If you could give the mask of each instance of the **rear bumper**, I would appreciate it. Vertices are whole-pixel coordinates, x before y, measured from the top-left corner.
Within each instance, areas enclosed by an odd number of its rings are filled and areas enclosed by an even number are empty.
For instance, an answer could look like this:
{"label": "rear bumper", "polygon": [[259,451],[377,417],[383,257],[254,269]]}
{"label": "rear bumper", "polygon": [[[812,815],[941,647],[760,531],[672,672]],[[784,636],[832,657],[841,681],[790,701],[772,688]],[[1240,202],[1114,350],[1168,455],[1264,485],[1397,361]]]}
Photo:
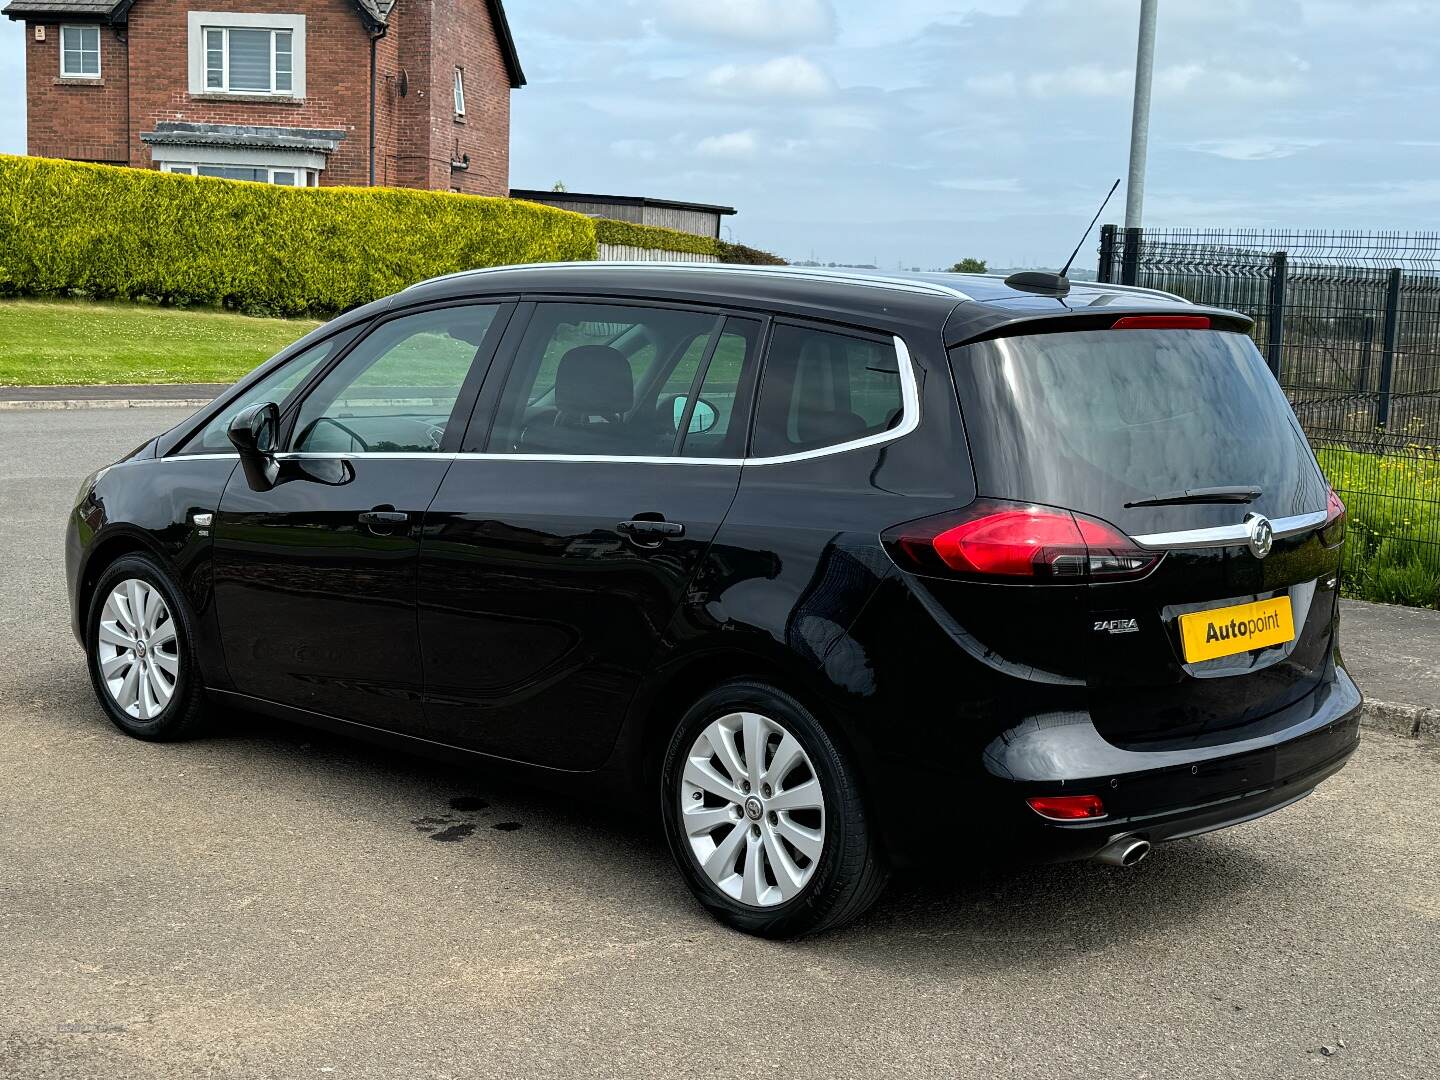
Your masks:
{"label": "rear bumper", "polygon": [[[932,864],[936,849],[960,842],[977,861],[1052,862],[1091,858],[1119,837],[1133,836],[1157,843],[1220,829],[1265,815],[1303,797],[1343,766],[1358,744],[1362,696],[1338,661],[1318,688],[1300,702],[1245,731],[1140,751],[1107,743],[1082,708],[1033,715],[991,739],[980,754],[978,776],[946,775],[934,767],[916,783],[884,786],[880,803],[882,831],[894,862],[901,866]],[[1099,795],[1107,812],[1102,819],[1060,823],[1043,819],[1025,804],[1028,796]],[[964,828],[966,822],[984,822],[981,828]]]}
{"label": "rear bumper", "polygon": [[[1211,746],[1136,752],[1107,745],[1103,758],[1111,768],[1085,777],[1016,777],[1005,784],[1021,818],[1016,839],[1028,858],[1046,862],[1090,858],[1117,838],[1132,836],[1158,843],[1204,833],[1258,818],[1299,800],[1342,767],[1359,744],[1360,692],[1343,668],[1336,665],[1333,676],[1296,710],[1295,722],[1259,738]],[[1104,800],[1108,815],[1098,820],[1067,823],[1046,822],[1023,804],[1027,795],[1060,794],[1097,794]]]}

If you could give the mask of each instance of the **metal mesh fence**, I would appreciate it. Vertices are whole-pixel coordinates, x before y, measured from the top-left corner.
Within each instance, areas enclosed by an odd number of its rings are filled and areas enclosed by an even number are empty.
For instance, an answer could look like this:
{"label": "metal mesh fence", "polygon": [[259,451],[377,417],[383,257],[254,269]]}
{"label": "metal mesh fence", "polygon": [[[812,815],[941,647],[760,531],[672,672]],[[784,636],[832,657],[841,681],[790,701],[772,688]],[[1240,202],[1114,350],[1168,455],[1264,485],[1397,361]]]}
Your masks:
{"label": "metal mesh fence", "polygon": [[1128,230],[1105,225],[1101,237],[1099,280],[1157,288],[1203,303],[1242,311],[1256,320],[1254,336],[1351,513],[1352,536],[1347,553],[1352,591],[1374,598],[1440,606],[1440,234],[1233,230]]}

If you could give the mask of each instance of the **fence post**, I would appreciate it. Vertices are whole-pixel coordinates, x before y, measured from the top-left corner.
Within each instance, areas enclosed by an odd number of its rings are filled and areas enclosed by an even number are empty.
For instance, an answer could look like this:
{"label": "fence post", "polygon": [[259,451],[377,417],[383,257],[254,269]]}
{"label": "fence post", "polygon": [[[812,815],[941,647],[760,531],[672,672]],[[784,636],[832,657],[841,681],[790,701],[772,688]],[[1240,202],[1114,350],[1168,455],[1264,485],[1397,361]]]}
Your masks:
{"label": "fence post", "polygon": [[1355,389],[1362,393],[1368,392],[1371,367],[1374,330],[1374,320],[1372,315],[1366,314],[1363,318],[1361,326],[1359,370]]}
{"label": "fence post", "polygon": [[1128,227],[1124,230],[1125,240],[1122,261],[1121,284],[1128,285],[1133,285],[1137,284],[1140,248],[1143,229],[1139,227]]}
{"label": "fence post", "polygon": [[1376,413],[1376,425],[1382,429],[1388,424],[1391,401],[1391,391],[1394,359],[1398,339],[1399,319],[1399,308],[1401,293],[1402,269],[1393,267],[1389,273],[1383,329],[1382,355]]}
{"label": "fence post", "polygon": [[1097,280],[1102,283],[1110,283],[1112,279],[1113,264],[1116,235],[1116,226],[1112,224],[1106,224],[1101,227],[1099,261],[1097,276]]}
{"label": "fence post", "polygon": [[1267,363],[1277,382],[1281,378],[1284,337],[1284,322],[1286,282],[1288,259],[1284,250],[1272,253],[1267,326]]}

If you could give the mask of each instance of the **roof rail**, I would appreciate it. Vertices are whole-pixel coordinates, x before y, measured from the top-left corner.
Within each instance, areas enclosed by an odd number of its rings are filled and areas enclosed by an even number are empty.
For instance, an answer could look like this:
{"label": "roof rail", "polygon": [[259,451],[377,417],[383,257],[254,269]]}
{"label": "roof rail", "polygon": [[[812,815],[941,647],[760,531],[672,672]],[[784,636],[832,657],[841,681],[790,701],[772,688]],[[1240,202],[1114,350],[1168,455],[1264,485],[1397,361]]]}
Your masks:
{"label": "roof rail", "polygon": [[[640,269],[688,272],[737,273],[841,282],[867,287],[892,289],[926,294],[956,300],[972,300],[969,295],[954,287],[927,280],[898,278],[822,268],[765,266],[745,264],[644,261],[595,261],[584,264],[587,269]],[[435,282],[494,273],[569,267],[574,267],[578,264],[572,261],[522,264],[466,270],[427,279],[409,286],[407,290]]]}

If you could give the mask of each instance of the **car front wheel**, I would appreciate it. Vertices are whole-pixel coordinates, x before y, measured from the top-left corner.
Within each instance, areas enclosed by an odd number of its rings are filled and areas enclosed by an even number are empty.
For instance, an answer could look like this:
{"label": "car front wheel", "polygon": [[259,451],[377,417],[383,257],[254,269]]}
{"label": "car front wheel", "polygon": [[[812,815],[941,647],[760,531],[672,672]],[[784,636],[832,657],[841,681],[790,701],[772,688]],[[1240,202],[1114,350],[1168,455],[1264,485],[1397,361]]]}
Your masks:
{"label": "car front wheel", "polygon": [[662,768],[662,815],[673,856],[698,900],[719,920],[743,932],[774,938],[796,937],[838,927],[862,914],[877,898],[887,878],[851,767],[814,715],[793,698],[771,686],[749,681],[731,683],[709,692],[688,711],[670,741]]}
{"label": "car front wheel", "polygon": [[95,691],[109,718],[126,733],[149,741],[175,740],[191,735],[198,724],[203,689],[191,647],[191,620],[183,599],[166,572],[147,556],[131,555],[116,560],[100,577],[91,602],[87,626],[88,663]]}

